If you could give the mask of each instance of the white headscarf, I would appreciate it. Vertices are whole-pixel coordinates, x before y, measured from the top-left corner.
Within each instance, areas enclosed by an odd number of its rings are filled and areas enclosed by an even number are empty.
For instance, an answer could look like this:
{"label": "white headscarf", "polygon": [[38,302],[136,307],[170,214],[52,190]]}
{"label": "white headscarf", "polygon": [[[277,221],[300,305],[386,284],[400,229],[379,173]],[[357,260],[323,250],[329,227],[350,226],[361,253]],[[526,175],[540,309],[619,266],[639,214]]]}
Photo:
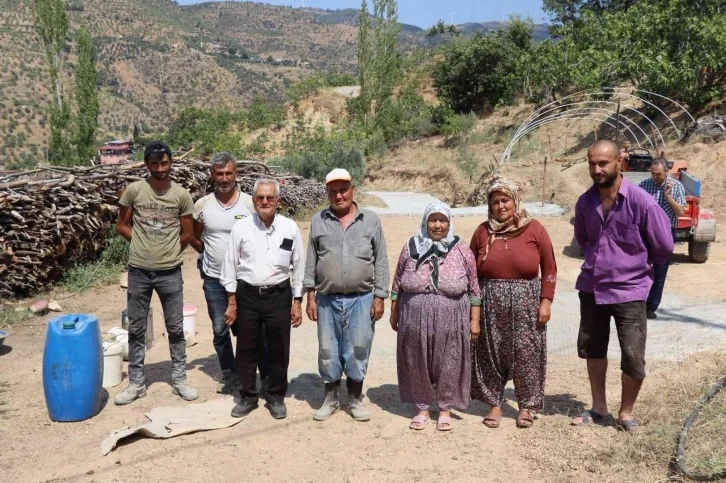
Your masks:
{"label": "white headscarf", "polygon": [[[426,208],[418,234],[409,239],[409,254],[416,262],[416,269],[428,262],[431,266],[431,281],[434,288],[438,291],[439,271],[439,262],[445,258],[448,253],[449,249],[457,243],[459,239],[454,236],[454,231],[450,208],[443,202],[437,201],[429,204]],[[449,230],[445,237],[438,241],[435,241],[429,237],[427,227],[428,218],[435,213],[439,213],[445,215],[449,221]]]}
{"label": "white headscarf", "polygon": [[[454,240],[454,231],[453,222],[449,206],[440,201],[436,201],[429,204],[426,208],[419,230],[418,234],[413,237],[414,242],[418,253],[424,255],[435,245],[439,252],[448,252],[448,248]],[[434,241],[429,237],[427,227],[428,218],[435,213],[445,214],[449,221],[449,230],[446,236],[439,241]]]}

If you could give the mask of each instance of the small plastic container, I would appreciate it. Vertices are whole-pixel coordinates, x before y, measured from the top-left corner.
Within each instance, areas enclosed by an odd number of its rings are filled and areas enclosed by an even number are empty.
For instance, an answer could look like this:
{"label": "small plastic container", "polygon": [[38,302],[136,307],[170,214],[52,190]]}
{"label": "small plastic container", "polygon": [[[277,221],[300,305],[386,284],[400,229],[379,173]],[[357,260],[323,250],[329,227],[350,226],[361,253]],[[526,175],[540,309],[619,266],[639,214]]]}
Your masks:
{"label": "small plastic container", "polygon": [[190,304],[184,304],[183,309],[183,329],[187,347],[196,344],[196,318],[198,311],[196,307]]}
{"label": "small plastic container", "polygon": [[123,341],[114,340],[103,341],[103,387],[106,388],[114,387],[120,384],[122,379],[123,354],[124,346]]}

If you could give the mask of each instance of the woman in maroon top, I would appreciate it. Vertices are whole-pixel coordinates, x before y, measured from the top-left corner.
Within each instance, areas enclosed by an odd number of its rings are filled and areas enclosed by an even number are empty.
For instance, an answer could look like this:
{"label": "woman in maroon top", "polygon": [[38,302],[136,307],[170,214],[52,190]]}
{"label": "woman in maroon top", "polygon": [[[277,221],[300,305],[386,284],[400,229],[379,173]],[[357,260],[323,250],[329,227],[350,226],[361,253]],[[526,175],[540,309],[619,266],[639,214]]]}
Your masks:
{"label": "woman in maroon top", "polygon": [[513,380],[519,409],[516,427],[527,428],[533,425],[533,413],[543,408],[546,361],[546,325],[550,318],[550,308],[554,295],[557,269],[550,237],[542,225],[531,218],[521,205],[518,185],[499,177],[488,189],[489,220],[479,226],[473,236],[470,246],[476,258],[482,301],[481,337],[472,344],[472,398],[488,403],[492,407],[482,423],[491,428],[499,427],[501,420],[504,388],[508,380]]}

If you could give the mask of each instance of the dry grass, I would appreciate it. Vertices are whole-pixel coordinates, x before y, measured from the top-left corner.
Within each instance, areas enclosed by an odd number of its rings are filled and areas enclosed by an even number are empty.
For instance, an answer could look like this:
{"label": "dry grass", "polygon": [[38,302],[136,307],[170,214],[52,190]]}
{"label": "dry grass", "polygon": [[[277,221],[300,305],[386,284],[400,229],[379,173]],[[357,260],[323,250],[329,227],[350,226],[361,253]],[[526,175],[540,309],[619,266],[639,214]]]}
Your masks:
{"label": "dry grass", "polygon": [[726,471],[726,423],[726,390],[722,390],[702,411],[689,433],[689,437],[686,449],[686,463],[689,470],[694,473],[705,474],[719,473]]}
{"label": "dry grass", "polygon": [[[561,380],[557,389],[577,393],[559,397],[563,401],[559,406],[551,403],[538,423],[542,430],[518,436],[527,447],[548,447],[547,451],[534,451],[533,461],[551,480],[581,482],[586,481],[649,482],[664,481],[675,478],[668,473],[675,455],[678,436],[687,418],[698,402],[726,372],[726,354],[701,353],[692,356],[681,363],[658,363],[651,369],[635,408],[635,414],[642,426],[632,434],[618,432],[612,427],[573,428],[567,425],[568,419],[580,410],[566,404],[578,395],[584,400],[590,399],[586,394],[576,394],[583,390],[582,379]],[[704,408],[690,433],[685,457],[690,471],[707,474],[726,470],[726,393],[722,393]],[[617,367],[610,367],[608,391],[612,403],[618,399],[620,384]],[[549,418],[548,413],[558,415]],[[617,405],[610,410],[617,411]]]}

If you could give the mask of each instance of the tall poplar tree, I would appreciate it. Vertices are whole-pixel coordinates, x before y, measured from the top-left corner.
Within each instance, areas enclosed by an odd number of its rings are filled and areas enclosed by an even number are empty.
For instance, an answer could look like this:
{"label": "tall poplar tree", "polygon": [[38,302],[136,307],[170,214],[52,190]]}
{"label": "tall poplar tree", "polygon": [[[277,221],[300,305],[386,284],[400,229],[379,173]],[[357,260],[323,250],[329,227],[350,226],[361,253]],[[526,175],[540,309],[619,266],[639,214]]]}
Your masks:
{"label": "tall poplar tree", "polygon": [[77,40],[77,49],[78,61],[74,72],[75,84],[75,97],[78,110],[75,121],[74,142],[79,163],[84,164],[94,157],[96,148],[95,138],[98,124],[99,105],[98,100],[96,61],[96,53],[92,38],[87,29],[83,26]]}
{"label": "tall poplar tree", "polygon": [[386,108],[392,97],[393,90],[398,80],[401,62],[400,56],[395,48],[398,35],[401,29],[398,19],[397,0],[373,0],[373,26],[371,22],[366,0],[362,0],[360,16],[359,45],[358,43],[359,81],[361,86],[360,101],[360,107],[364,122],[368,124],[374,123],[379,113]]}
{"label": "tall poplar tree", "polygon": [[72,156],[72,151],[70,141],[71,115],[70,106],[63,93],[63,88],[60,76],[65,57],[66,36],[69,28],[69,23],[66,11],[66,5],[64,0],[32,0],[30,4],[36,27],[45,55],[49,70],[51,92],[53,99],[49,111],[50,135],[48,149],[48,157],[51,164],[60,165],[68,163]]}

